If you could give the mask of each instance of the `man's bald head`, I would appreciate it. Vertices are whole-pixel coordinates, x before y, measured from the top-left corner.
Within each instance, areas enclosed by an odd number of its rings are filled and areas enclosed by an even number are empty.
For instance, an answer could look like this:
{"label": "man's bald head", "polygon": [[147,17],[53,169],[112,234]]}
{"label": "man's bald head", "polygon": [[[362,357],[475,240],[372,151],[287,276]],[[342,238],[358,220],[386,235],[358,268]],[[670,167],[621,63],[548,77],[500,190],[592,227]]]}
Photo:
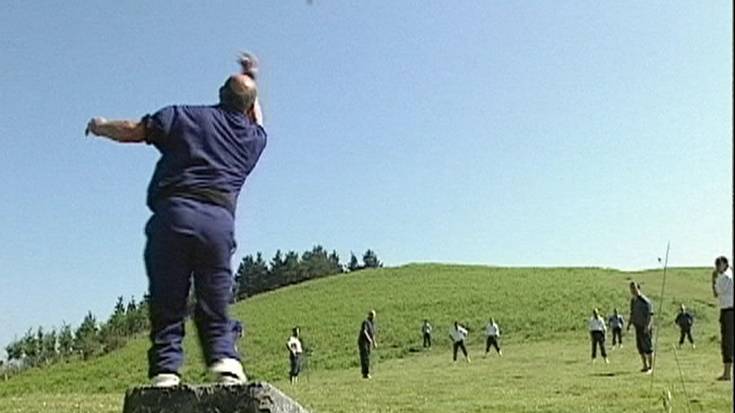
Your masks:
{"label": "man's bald head", "polygon": [[252,108],[257,96],[257,87],[255,81],[247,75],[238,74],[230,76],[220,88],[219,92],[220,104],[229,109],[235,111],[246,113]]}

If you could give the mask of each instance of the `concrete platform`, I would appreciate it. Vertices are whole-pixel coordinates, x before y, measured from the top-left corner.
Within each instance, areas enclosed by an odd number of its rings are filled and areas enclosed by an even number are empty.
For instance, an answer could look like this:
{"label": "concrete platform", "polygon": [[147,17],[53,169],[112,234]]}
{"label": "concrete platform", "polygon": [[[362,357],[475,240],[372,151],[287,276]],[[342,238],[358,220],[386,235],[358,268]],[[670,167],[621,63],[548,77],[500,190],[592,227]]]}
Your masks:
{"label": "concrete platform", "polygon": [[218,385],[196,386],[189,386],[183,385],[170,388],[140,387],[131,389],[126,392],[123,413],[308,413],[308,411],[276,388],[266,382],[256,382],[245,385],[229,386]]}

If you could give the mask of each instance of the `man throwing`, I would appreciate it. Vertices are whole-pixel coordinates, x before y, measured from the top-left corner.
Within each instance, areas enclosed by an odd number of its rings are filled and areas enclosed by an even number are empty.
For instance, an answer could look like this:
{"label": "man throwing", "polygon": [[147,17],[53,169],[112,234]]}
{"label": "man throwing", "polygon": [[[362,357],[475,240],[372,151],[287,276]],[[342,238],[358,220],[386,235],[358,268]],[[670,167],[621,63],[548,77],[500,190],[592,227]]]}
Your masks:
{"label": "man throwing", "polygon": [[629,330],[632,324],[635,328],[637,349],[641,357],[643,364],[641,372],[648,374],[652,372],[653,364],[653,347],[652,343],[653,325],[653,305],[649,299],[641,293],[640,285],[632,281],[629,286],[632,297],[630,305],[630,315],[627,330]]}
{"label": "man throwing", "polygon": [[207,367],[225,384],[240,384],[246,381],[231,329],[233,323],[227,315],[232,293],[231,256],[235,249],[234,224],[236,202],[242,186],[256,164],[266,144],[266,134],[257,95],[256,76],[258,68],[254,57],[244,53],[240,60],[243,73],[229,76],[219,90],[219,104],[211,106],[168,106],[139,120],[107,120],[99,117],[89,120],[86,132],[122,143],[146,143],[154,146],[161,154],[148,189],[147,204],[153,213],[145,228],[147,239],[144,256],[149,285],[151,325],[148,374],[154,386],[167,387],[179,384],[183,355],[182,344],[187,297],[193,280],[196,296],[196,304],[194,318]]}

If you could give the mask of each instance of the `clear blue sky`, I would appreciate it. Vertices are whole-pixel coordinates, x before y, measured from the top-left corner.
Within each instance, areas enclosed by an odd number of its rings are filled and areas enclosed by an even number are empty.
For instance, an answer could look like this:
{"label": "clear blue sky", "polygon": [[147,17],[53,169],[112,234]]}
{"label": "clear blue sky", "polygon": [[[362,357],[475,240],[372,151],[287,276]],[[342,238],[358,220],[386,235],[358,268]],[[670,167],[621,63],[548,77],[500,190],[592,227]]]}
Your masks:
{"label": "clear blue sky", "polygon": [[147,286],[142,262],[143,226],[150,213],[144,205],[145,189],[158,153],[149,146],[125,146],[82,136],[89,117],[134,118],[172,103],[215,103],[219,84],[236,68],[236,51],[253,50],[262,60],[261,91],[270,143],[239,201],[236,264],[244,254],[262,250],[270,258],[277,248],[303,250],[317,243],[337,250],[345,261],[351,250],[375,249],[387,265],[426,261],[525,266],[597,266],[627,269],[653,267],[671,240],[671,265],[709,266],[717,254],[732,256],[732,6],[730,1],[600,2],[578,1],[376,1],[296,1],[209,1],[101,2],[4,1],[0,7],[0,194],[0,346],[32,326],[78,325],[87,309],[106,319],[118,295],[139,297]]}

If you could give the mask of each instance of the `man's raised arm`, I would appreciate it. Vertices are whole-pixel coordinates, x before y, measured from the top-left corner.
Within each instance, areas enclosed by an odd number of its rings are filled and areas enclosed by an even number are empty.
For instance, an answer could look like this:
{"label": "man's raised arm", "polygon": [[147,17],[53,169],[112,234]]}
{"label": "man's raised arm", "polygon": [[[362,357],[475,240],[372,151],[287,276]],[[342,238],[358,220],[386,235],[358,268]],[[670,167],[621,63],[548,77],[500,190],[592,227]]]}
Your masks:
{"label": "man's raised arm", "polygon": [[[250,77],[253,81],[257,81],[257,78],[259,70],[259,66],[257,58],[253,54],[246,52],[242,52],[239,57],[238,62],[241,67],[241,73],[246,76]],[[260,105],[257,95],[252,107],[247,114],[252,120],[254,122],[261,126],[264,126],[262,109]]]}
{"label": "man's raised arm", "polygon": [[101,117],[97,117],[90,120],[87,125],[85,132],[85,137],[91,133],[96,136],[101,136],[106,137],[114,141],[124,143],[136,143],[145,142],[146,132],[145,126],[140,120],[108,120]]}

